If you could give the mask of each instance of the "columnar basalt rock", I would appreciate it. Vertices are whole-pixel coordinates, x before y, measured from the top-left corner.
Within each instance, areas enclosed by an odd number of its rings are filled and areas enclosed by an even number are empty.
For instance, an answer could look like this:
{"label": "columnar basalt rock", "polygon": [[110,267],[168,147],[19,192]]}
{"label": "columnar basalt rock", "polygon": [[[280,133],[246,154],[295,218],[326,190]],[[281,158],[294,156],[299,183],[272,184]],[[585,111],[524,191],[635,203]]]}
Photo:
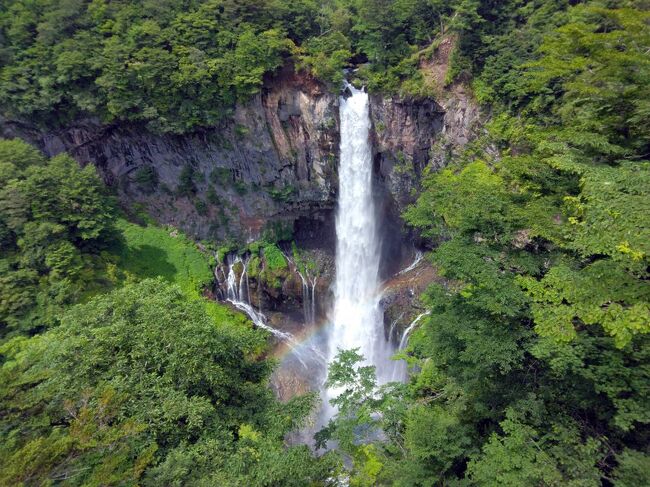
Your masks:
{"label": "columnar basalt rock", "polygon": [[[0,136],[25,138],[50,156],[66,151],[82,164],[94,163],[108,184],[116,188],[124,206],[145,208],[159,222],[176,226],[197,238],[255,240],[269,233],[281,235],[289,231],[307,247],[334,247],[333,211],[336,203],[339,135],[338,96],[316,80],[287,66],[274,76],[267,79],[261,92],[246,104],[237,106],[229,120],[217,127],[206,128],[189,134],[155,134],[135,124],[102,124],[96,119],[77,120],[64,129],[46,130],[15,121],[0,120]],[[412,189],[417,187],[422,170],[428,163],[441,168],[446,162],[445,153],[465,144],[472,136],[472,126],[478,118],[478,109],[459,84],[444,95],[444,102],[371,96],[371,110],[378,208],[389,221],[399,222],[399,214],[412,199]]]}
{"label": "columnar basalt rock", "polygon": [[412,190],[417,187],[423,170],[428,166],[439,169],[447,165],[451,157],[475,137],[480,125],[481,114],[478,105],[464,85],[459,83],[452,86],[446,91],[440,101],[391,97],[373,96],[371,100],[371,114],[374,131],[375,167],[400,211],[413,200]]}
{"label": "columnar basalt rock", "polygon": [[338,97],[309,76],[297,74],[288,66],[274,77],[268,79],[262,91],[247,104],[237,106],[230,120],[221,125],[182,135],[152,133],[139,126],[128,124],[104,125],[93,119],[80,120],[61,130],[43,131],[25,124],[4,121],[1,128],[3,137],[21,137],[37,145],[49,156],[66,151],[83,164],[94,163],[107,183],[118,188],[120,199],[129,206],[141,204],[160,222],[172,224],[197,237],[257,239],[275,222],[292,224],[298,217],[312,217],[332,210],[337,183],[336,176],[338,141]]}

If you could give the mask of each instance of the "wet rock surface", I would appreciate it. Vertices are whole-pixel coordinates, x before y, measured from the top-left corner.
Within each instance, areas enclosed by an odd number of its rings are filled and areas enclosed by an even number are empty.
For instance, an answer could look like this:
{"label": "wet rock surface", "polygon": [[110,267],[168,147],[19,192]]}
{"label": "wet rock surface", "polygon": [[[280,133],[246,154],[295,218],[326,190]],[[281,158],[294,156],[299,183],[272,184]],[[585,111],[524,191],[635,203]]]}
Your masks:
{"label": "wet rock surface", "polygon": [[423,305],[418,298],[432,282],[444,282],[444,279],[439,276],[436,269],[431,263],[426,256],[418,252],[413,256],[412,261],[404,263],[404,267],[384,283],[383,294],[381,303],[384,313],[384,328],[386,336],[391,342],[398,344],[404,331],[415,318],[425,310]]}

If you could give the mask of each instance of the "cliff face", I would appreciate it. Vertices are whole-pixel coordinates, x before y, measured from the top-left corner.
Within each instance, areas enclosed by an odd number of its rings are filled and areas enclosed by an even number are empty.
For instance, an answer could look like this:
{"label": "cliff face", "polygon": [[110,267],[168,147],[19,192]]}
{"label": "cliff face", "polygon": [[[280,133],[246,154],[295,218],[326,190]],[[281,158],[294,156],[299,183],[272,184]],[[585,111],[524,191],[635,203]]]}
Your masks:
{"label": "cliff face", "polygon": [[[66,151],[81,163],[96,165],[107,183],[117,188],[121,201],[128,206],[141,205],[160,222],[172,224],[199,238],[254,240],[268,232],[281,233],[294,230],[301,241],[316,246],[333,247],[333,211],[336,199],[339,134],[338,95],[308,76],[296,74],[288,67],[266,82],[263,91],[248,103],[236,108],[231,121],[220,126],[185,135],[154,134],[132,125],[103,125],[93,120],[82,120],[63,130],[46,132],[21,124],[6,122],[1,125],[3,137],[21,137],[38,146],[49,156]],[[445,104],[430,100],[420,101],[371,96],[371,110],[375,136],[375,165],[377,193],[382,215],[399,227],[399,213],[412,198],[411,190],[417,186],[422,169],[430,163],[440,167],[445,164],[445,144],[462,145],[471,137],[472,124],[479,114],[467,97],[452,93]],[[385,251],[394,251],[390,244]]]}
{"label": "cliff face", "polygon": [[371,114],[374,130],[375,167],[400,210],[407,204],[413,201],[411,190],[416,188],[425,167],[429,166],[435,169],[440,169],[448,163],[452,155],[458,151],[473,138],[479,127],[480,113],[478,106],[462,84],[456,84],[445,91],[440,100],[420,100],[373,96],[371,102]]}
{"label": "cliff face", "polygon": [[462,149],[467,142],[473,138],[480,125],[480,112],[477,105],[462,84],[457,84],[443,91],[439,100],[426,99],[422,100],[375,96],[371,96],[371,117],[374,130],[374,159],[379,208],[384,228],[382,277],[387,278],[397,271],[409,256],[409,249],[403,245],[404,240],[412,240],[413,236],[404,237],[408,233],[400,217],[406,206],[415,200],[423,171],[427,167],[437,170],[447,165],[453,155]]}
{"label": "cliff face", "polygon": [[233,237],[245,240],[257,238],[266,230],[273,230],[302,216],[318,220],[333,208],[338,150],[338,98],[312,79],[286,70],[266,83],[264,90],[247,104],[236,108],[231,121],[221,126],[186,135],[154,134],[135,126],[125,125],[104,126],[92,120],[83,120],[63,130],[45,133],[23,125],[3,123],[3,137],[23,137],[38,146],[49,156],[66,151],[82,164],[94,163],[108,184],[117,187],[121,201],[128,205],[141,204],[160,222],[172,224],[199,238],[218,238]]}
{"label": "cliff face", "polygon": [[[261,93],[248,103],[237,107],[229,123],[186,135],[154,134],[132,124],[101,125],[97,120],[81,120],[61,131],[42,131],[25,124],[0,121],[0,136],[24,138],[51,156],[66,151],[82,164],[93,163],[107,183],[116,189],[122,204],[130,208],[143,208],[162,224],[171,224],[200,239],[252,241],[271,233],[282,240],[294,238],[303,251],[309,251],[317,265],[318,282],[310,291],[319,318],[330,308],[335,240],[334,215],[338,185],[339,129],[338,96],[310,77],[286,69],[266,82]],[[372,95],[370,101],[374,158],[374,194],[382,235],[381,277],[386,283],[382,301],[387,335],[397,342],[402,331],[420,311],[416,297],[435,277],[435,270],[423,262],[407,273],[403,271],[413,259],[413,238],[399,216],[405,207],[415,199],[424,168],[441,168],[472,138],[479,127],[479,109],[460,83],[444,90],[439,98],[422,100]],[[298,334],[304,326],[305,293],[299,273],[290,267],[285,275],[273,279],[249,269],[249,292],[253,303],[266,312],[271,326]]]}

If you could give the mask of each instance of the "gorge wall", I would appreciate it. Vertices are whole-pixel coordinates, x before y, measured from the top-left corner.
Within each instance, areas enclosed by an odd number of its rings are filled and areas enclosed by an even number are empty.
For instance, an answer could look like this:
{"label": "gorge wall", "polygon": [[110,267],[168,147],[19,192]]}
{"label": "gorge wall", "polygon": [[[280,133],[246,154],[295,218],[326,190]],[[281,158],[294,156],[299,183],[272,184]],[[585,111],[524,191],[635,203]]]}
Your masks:
{"label": "gorge wall", "polygon": [[[106,182],[117,189],[121,202],[127,206],[144,208],[161,223],[173,225],[198,238],[248,241],[259,238],[266,232],[279,234],[294,231],[295,237],[307,246],[333,247],[333,210],[336,202],[339,134],[338,95],[308,75],[297,74],[289,67],[267,79],[261,92],[247,104],[236,107],[231,120],[219,126],[184,135],[150,133],[139,126],[124,124],[103,125],[96,120],[81,120],[61,130],[43,131],[24,123],[2,121],[2,137],[20,137],[38,146],[49,156],[66,151],[81,163],[96,165]],[[442,167],[450,145],[460,147],[470,138],[479,111],[463,91],[448,98],[452,102],[447,106],[431,100],[420,101],[373,95],[371,105],[374,134],[376,188],[381,210],[389,227],[400,227],[398,214],[412,198],[412,189],[417,186],[423,168],[429,163]],[[386,245],[383,251],[395,253],[395,245]]]}
{"label": "gorge wall", "polygon": [[[0,121],[0,136],[24,138],[51,156],[66,151],[81,164],[95,164],[106,183],[115,188],[122,205],[133,210],[143,209],[162,224],[170,224],[199,239],[236,242],[240,248],[247,242],[270,236],[275,240],[295,240],[307,260],[314,263],[318,278],[311,297],[321,318],[325,316],[331,305],[334,270],[335,214],[338,186],[339,132],[339,93],[334,93],[314,79],[287,67],[265,81],[262,91],[245,105],[237,106],[229,122],[189,134],[156,134],[132,124],[105,125],[87,118],[60,130],[42,130],[25,123]],[[436,100],[370,95],[370,109],[373,158],[373,192],[381,236],[380,278],[384,284],[381,304],[387,336],[394,341],[421,311],[418,296],[437,276],[430,264],[423,260],[406,273],[400,271],[413,262],[418,239],[403,224],[399,214],[414,200],[425,168],[439,169],[474,136],[481,127],[479,109],[461,82],[444,89]],[[265,312],[270,325],[297,335],[304,331],[303,308],[307,298],[295,263],[270,278],[263,258],[258,269],[251,265],[246,276],[252,304]],[[225,267],[217,270],[216,295],[225,295]],[[284,244],[283,253],[291,256],[291,247]],[[243,270],[240,265],[236,278],[240,281]]]}

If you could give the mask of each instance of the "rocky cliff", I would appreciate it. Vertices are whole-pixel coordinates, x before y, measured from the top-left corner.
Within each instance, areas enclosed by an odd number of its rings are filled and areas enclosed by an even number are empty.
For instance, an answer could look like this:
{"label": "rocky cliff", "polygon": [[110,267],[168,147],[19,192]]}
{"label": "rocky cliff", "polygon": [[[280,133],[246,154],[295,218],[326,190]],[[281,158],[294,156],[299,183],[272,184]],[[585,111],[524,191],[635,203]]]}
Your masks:
{"label": "rocky cliff", "polygon": [[[189,134],[155,134],[131,124],[104,125],[93,119],[80,120],[63,130],[41,130],[24,123],[0,121],[0,136],[25,138],[50,156],[66,151],[82,164],[94,164],[107,183],[116,189],[122,204],[136,210],[142,208],[163,224],[171,224],[200,239],[235,241],[238,256],[246,243],[272,233],[281,240],[296,239],[302,256],[312,264],[311,276],[302,276],[295,262],[271,272],[264,259],[250,253],[243,254],[245,263],[233,268],[236,283],[245,282],[246,299],[265,314],[269,325],[300,339],[317,335],[331,305],[331,284],[334,274],[334,212],[338,185],[339,123],[338,108],[339,96],[309,76],[296,73],[289,67],[267,79],[261,92],[246,104],[236,107],[229,122]],[[370,108],[373,130],[375,202],[381,219],[384,324],[387,337],[397,345],[404,330],[421,311],[417,296],[437,276],[431,264],[414,258],[413,238],[404,227],[399,214],[415,197],[425,167],[440,168],[474,136],[480,112],[460,83],[442,91],[441,97],[421,99],[372,95]],[[324,379],[300,365],[283,362],[272,381],[275,392],[286,399]],[[216,270],[213,297],[226,298],[228,268],[223,262]],[[282,358],[284,343],[278,342],[272,352]],[[431,64],[432,72],[443,73],[440,65]],[[285,255],[292,255],[292,248],[284,247]]]}
{"label": "rocky cliff", "polygon": [[288,68],[267,81],[262,92],[245,105],[236,107],[230,122],[187,135],[155,134],[133,125],[102,125],[94,120],[82,120],[62,130],[46,132],[21,124],[5,122],[2,126],[2,136],[24,138],[38,146],[49,156],[66,151],[82,164],[94,163],[107,183],[117,188],[122,202],[129,206],[140,204],[160,222],[172,224],[199,238],[234,238],[245,240],[259,238],[264,231],[278,231],[284,222],[290,226],[297,219],[323,220],[333,207],[336,178],[338,142],[338,98],[309,76],[299,76]]}
{"label": "rocky cliff", "polygon": [[[248,103],[237,107],[230,121],[219,126],[184,135],[150,133],[139,126],[125,124],[103,125],[95,120],[81,120],[62,130],[42,131],[23,123],[3,121],[1,128],[3,137],[21,137],[37,145],[49,156],[66,151],[83,164],[95,164],[106,182],[116,188],[122,204],[146,209],[157,221],[174,225],[199,238],[251,241],[269,232],[280,236],[292,233],[307,246],[333,247],[333,213],[336,197],[339,130],[338,125],[338,96],[308,75],[298,74],[288,67],[267,80],[262,91]],[[375,168],[379,206],[391,235],[399,234],[399,213],[409,201],[426,164],[444,165],[445,144],[462,145],[469,139],[478,111],[463,91],[448,94],[445,103],[376,96],[370,100],[375,136]],[[396,255],[396,242],[385,246],[383,251]]]}
{"label": "rocky cliff", "polygon": [[453,155],[472,139],[479,128],[480,114],[478,107],[463,83],[457,83],[445,90],[440,99],[414,99],[394,97],[371,96],[371,115],[374,131],[375,168],[400,210],[413,200],[411,190],[417,186],[423,170],[428,166],[437,169],[444,167]]}

